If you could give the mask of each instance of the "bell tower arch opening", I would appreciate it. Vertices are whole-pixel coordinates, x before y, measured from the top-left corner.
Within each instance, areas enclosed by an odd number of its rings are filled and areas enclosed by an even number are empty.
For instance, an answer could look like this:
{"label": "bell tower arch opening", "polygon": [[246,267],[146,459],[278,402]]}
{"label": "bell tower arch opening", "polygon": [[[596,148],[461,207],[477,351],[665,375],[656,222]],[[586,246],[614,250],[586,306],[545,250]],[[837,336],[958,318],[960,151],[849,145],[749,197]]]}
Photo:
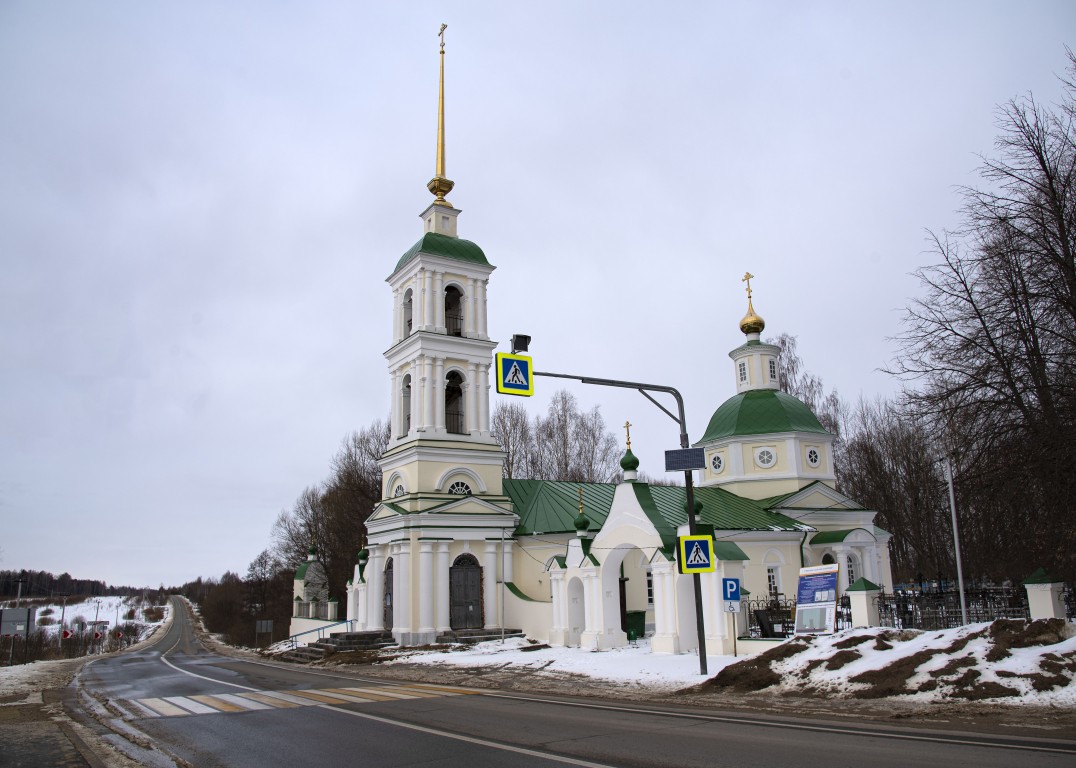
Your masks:
{"label": "bell tower arch opening", "polygon": [[445,407],[446,431],[452,434],[466,434],[466,416],[464,404],[463,377],[458,371],[453,370],[446,375],[444,395]]}
{"label": "bell tower arch opening", "polygon": [[449,285],[444,291],[444,320],[447,335],[459,337],[463,336],[463,295],[460,289],[454,285]]}

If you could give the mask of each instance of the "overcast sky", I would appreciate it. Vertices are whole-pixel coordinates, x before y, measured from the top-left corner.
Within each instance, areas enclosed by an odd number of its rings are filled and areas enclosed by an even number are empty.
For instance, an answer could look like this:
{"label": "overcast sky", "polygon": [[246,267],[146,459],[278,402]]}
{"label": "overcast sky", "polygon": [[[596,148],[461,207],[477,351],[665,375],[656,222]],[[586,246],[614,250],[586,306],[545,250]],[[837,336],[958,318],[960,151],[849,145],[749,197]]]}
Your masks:
{"label": "overcast sky", "polygon": [[[899,385],[878,370],[892,358],[903,305],[919,290],[910,272],[931,260],[925,233],[956,224],[957,185],[976,183],[977,153],[992,152],[996,104],[1030,90],[1043,102],[1058,99],[1076,5],[1066,2],[682,3],[37,2],[5,1],[0,15],[0,568],[36,568],[124,584],[171,584],[245,567],[268,544],[273,519],[309,485],[321,482],[344,435],[389,413],[389,378],[383,354],[391,342],[391,291],[383,280],[419,236],[435,162],[438,26],[447,22],[447,162],[462,237],[478,242],[496,268],[489,287],[491,337],[528,333],[537,369],[673,385],[684,393],[692,439],[700,437],[713,410],[735,391],[728,351],[742,342],[743,275],[749,269],[767,334],[795,333],[807,367],[847,399],[893,394]],[[566,384],[585,408],[598,405],[611,428],[630,418],[642,471],[661,475],[663,451],[678,445],[676,425],[637,393]],[[559,383],[545,379],[528,407],[541,410]]]}

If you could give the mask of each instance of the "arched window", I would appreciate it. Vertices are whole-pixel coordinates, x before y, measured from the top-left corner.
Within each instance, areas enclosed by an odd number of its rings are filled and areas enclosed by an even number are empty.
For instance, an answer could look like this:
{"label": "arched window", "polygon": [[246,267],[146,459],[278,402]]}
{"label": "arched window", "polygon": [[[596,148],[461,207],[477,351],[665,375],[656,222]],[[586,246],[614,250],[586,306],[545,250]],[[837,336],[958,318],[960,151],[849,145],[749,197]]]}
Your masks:
{"label": "arched window", "polygon": [[411,376],[408,374],[403,377],[400,420],[401,432],[400,437],[406,436],[410,432],[411,424]]}
{"label": "arched window", "polygon": [[445,290],[444,302],[445,312],[445,325],[447,334],[453,336],[462,336],[463,322],[463,310],[462,293],[456,286],[450,285]]}
{"label": "arched window", "polygon": [[413,326],[413,293],[411,289],[407,289],[404,295],[403,306],[403,335],[406,337],[411,334]]}
{"label": "arched window", "polygon": [[446,429],[448,433],[465,434],[465,419],[463,389],[463,376],[457,371],[452,371],[446,376],[445,395],[445,407]]}

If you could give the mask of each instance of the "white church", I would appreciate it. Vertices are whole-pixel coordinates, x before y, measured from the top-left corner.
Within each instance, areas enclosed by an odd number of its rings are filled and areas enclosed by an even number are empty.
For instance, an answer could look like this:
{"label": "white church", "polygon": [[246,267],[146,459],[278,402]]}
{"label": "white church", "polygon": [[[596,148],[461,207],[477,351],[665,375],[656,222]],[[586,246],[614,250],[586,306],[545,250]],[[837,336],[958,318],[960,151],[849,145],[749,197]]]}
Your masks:
{"label": "white church", "polygon": [[[458,236],[458,210],[445,198],[454,185],[445,175],[443,129],[444,48],[442,43],[437,173],[427,186],[435,198],[422,214],[422,237],[402,254],[387,280],[392,292],[393,340],[385,355],[392,387],[390,443],[380,462],[383,475],[382,498],[367,522],[368,541],[346,591],[346,614],[351,632],[389,632],[402,645],[418,645],[479,630],[520,629],[528,638],[553,645],[601,650],[629,643],[629,623],[649,637],[653,652],[684,653],[699,647],[692,577],[677,573],[677,537],[688,533],[685,488],[640,483],[629,436],[620,484],[504,479],[504,454],[490,431],[490,372],[495,344],[488,336],[487,311],[492,266],[479,246]],[[717,407],[698,446],[705,450],[706,468],[697,473],[695,495],[699,527],[714,534],[716,571],[701,576],[705,639],[708,653],[732,653],[733,636],[745,630],[743,615],[731,627],[718,596],[721,578],[737,577],[752,596],[795,595],[800,567],[838,563],[841,590],[861,579],[892,591],[887,534],[874,525],[875,514],[835,490],[833,439],[806,405],[779,389],[780,349],[759,339],[765,322],[754,310],[748,282],[747,314],[740,322],[745,342],[731,351],[730,397]]]}

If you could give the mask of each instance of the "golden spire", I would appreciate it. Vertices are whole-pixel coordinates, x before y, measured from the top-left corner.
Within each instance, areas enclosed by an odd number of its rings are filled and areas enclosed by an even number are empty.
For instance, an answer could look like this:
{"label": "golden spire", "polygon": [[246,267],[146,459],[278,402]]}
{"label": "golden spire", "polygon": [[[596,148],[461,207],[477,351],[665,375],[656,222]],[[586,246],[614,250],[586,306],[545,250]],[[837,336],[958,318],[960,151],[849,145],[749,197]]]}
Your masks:
{"label": "golden spire", "polygon": [[626,431],[626,436],[627,448],[629,451],[631,447],[630,432],[630,427],[632,426],[629,421],[625,421],[624,427]]}
{"label": "golden spire", "polygon": [[452,189],[455,183],[445,177],[444,96],[444,58],[445,52],[444,33],[447,28],[447,24],[442,23],[438,35],[441,39],[440,46],[440,66],[437,145],[435,177],[427,185],[428,189],[436,196],[434,204],[450,208],[454,207],[444,198]]}
{"label": "golden spire", "polygon": [[578,487],[578,504],[579,516],[584,516],[583,491],[582,487]]}
{"label": "golden spire", "polygon": [[747,286],[748,306],[747,313],[740,322],[740,329],[744,334],[761,333],[765,326],[765,320],[755,312],[752,303],[752,291],[750,282],[755,276],[747,271],[741,281],[746,282]]}

